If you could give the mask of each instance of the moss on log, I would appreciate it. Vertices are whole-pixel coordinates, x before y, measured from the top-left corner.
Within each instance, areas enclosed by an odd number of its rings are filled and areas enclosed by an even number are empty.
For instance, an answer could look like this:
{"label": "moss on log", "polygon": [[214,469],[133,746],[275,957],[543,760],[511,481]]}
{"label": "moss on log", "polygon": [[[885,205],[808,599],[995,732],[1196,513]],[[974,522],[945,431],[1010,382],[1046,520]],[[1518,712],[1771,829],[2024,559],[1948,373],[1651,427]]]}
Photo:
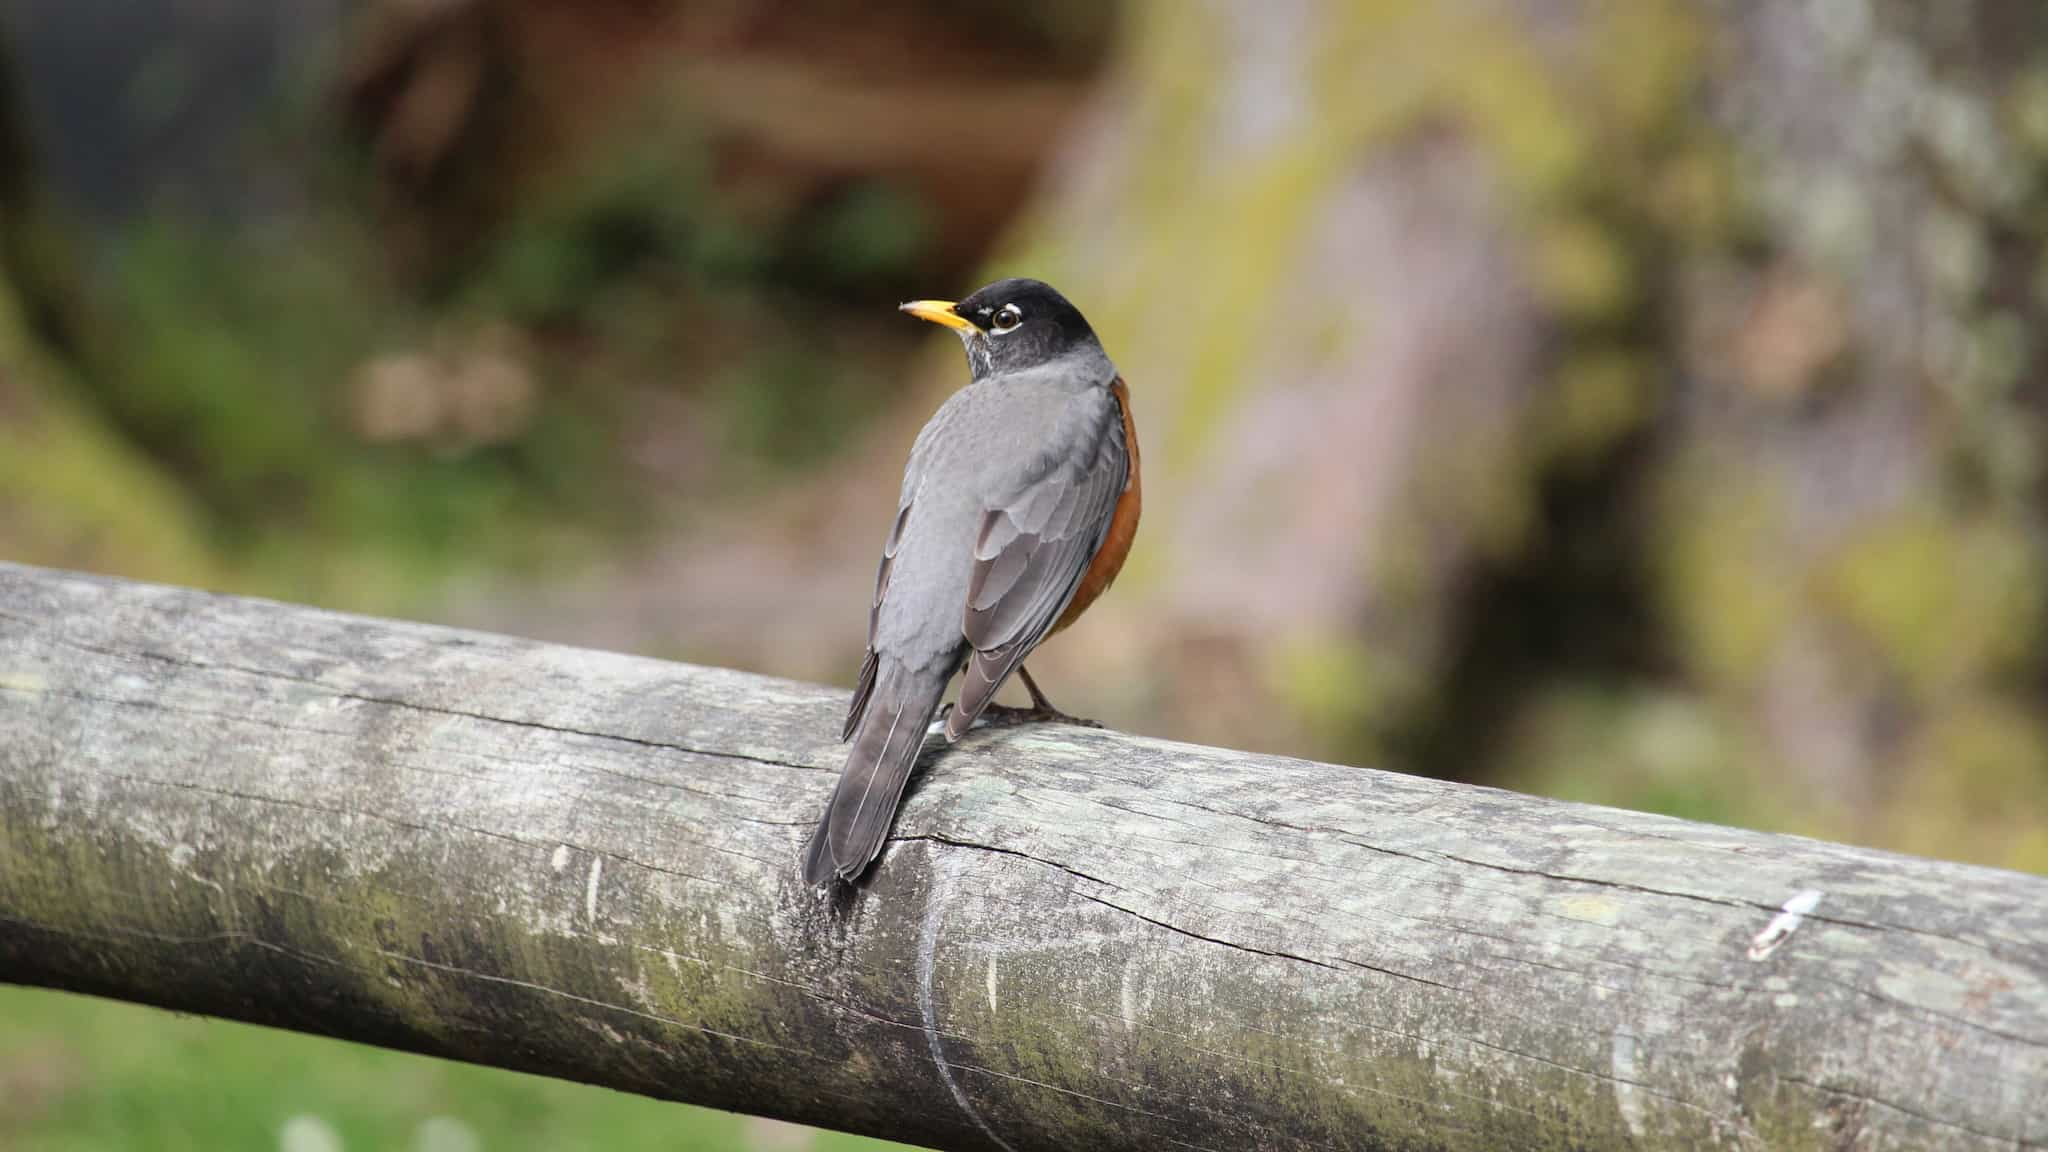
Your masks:
{"label": "moss on log", "polygon": [[0,977],[608,1085],[630,1091],[957,1149],[2034,1148],[2048,1133],[2048,880],[1343,767],[1055,726],[983,731],[929,757],[887,853],[865,887],[825,897],[801,885],[793,861],[838,764],[839,692],[732,672],[27,568],[0,566]]}

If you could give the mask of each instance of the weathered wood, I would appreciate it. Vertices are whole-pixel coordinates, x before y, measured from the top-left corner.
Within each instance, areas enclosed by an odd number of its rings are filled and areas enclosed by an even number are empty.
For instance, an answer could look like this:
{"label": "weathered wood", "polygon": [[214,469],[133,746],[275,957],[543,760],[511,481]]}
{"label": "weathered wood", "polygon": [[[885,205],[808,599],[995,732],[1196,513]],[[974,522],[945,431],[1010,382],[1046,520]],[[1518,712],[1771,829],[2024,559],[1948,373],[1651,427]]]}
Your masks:
{"label": "weathered wood", "polygon": [[[0,566],[0,979],[66,988],[604,1084],[621,1089],[960,1149],[2048,1148],[2048,880],[1354,769],[1059,727],[980,731],[928,761],[872,882],[833,899],[803,888],[794,861],[837,767],[841,693],[730,672],[33,569]],[[1819,902],[1788,935],[1778,908],[1803,891]],[[1755,944],[1777,917],[1776,948]]]}

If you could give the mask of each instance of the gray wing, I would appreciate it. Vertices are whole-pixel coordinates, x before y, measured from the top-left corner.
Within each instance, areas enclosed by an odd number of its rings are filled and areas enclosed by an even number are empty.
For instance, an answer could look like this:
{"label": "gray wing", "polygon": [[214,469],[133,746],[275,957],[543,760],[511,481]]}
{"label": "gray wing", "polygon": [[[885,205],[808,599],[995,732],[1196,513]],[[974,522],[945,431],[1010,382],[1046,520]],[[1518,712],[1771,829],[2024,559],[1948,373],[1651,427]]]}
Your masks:
{"label": "gray wing", "polygon": [[1016,479],[998,492],[983,511],[977,532],[963,630],[971,651],[957,704],[948,717],[946,731],[951,740],[964,734],[1016,667],[1047,634],[1066,607],[1106,536],[1128,474],[1129,464],[1118,403],[1107,390],[1092,389],[1075,397],[1063,412],[1052,440],[1053,449],[1031,460]]}
{"label": "gray wing", "polygon": [[931,458],[944,442],[948,429],[948,417],[954,412],[963,394],[957,392],[921,430],[912,447],[899,494],[898,509],[885,542],[878,568],[870,613],[865,655],[842,730],[841,742],[850,740],[867,708],[874,689],[880,658],[876,644],[881,615],[889,592],[895,563],[915,503],[921,477],[930,465]]}
{"label": "gray wing", "polygon": [[885,544],[877,573],[875,590],[871,606],[866,651],[855,689],[842,730],[841,742],[851,738],[865,712],[875,684],[879,660],[875,642],[880,613],[888,591],[892,569],[912,507],[910,491],[907,485]]}

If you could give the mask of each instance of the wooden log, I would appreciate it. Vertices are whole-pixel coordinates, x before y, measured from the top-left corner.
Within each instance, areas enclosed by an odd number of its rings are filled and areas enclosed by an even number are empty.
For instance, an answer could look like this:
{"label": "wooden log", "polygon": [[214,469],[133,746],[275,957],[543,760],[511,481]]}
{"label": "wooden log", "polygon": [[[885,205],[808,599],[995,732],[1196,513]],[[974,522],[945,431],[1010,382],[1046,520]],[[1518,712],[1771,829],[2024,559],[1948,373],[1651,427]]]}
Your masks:
{"label": "wooden log", "polygon": [[2048,1143],[2048,879],[1341,767],[1059,726],[981,731],[928,755],[886,854],[863,887],[824,896],[801,885],[794,861],[836,773],[842,693],[753,675],[35,569],[0,566],[0,979],[118,997],[954,1149],[2040,1148]]}

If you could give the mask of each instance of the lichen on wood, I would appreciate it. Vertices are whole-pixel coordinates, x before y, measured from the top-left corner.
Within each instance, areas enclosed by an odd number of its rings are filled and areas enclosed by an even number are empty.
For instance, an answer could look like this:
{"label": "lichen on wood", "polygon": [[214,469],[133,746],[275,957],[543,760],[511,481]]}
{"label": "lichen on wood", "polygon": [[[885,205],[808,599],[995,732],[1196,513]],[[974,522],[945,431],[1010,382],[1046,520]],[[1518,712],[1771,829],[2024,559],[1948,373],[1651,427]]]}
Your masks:
{"label": "lichen on wood", "polygon": [[0,978],[232,1017],[949,1148],[2029,1148],[2048,1132],[2048,880],[1336,766],[1055,726],[980,731],[928,757],[883,860],[860,887],[822,896],[799,881],[795,855],[837,767],[837,692],[733,672],[20,567],[0,567]]}

